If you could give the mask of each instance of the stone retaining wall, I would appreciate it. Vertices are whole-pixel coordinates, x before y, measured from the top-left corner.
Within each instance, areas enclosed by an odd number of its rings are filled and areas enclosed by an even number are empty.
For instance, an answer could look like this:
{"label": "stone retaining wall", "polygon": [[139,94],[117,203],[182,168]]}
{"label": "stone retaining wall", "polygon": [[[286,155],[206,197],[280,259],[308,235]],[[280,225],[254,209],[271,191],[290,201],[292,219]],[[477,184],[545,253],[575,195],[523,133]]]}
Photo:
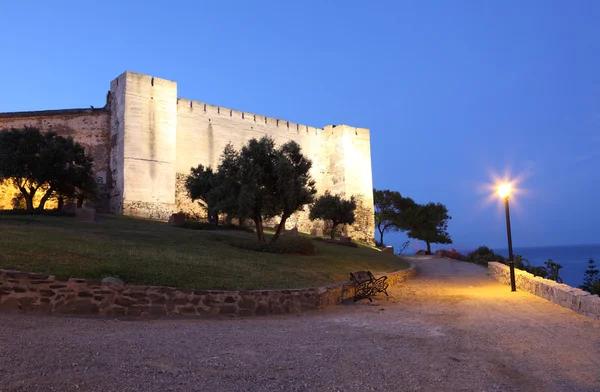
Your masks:
{"label": "stone retaining wall", "polygon": [[[536,277],[532,274],[515,268],[515,279],[517,289],[528,292],[546,299],[559,305],[573,310],[586,316],[600,319],[600,297],[589,293],[583,290],[549,280],[540,277]],[[510,271],[507,265],[497,262],[489,262],[488,267],[489,275],[504,284],[510,285]]]}
{"label": "stone retaining wall", "polygon": [[[221,315],[258,316],[273,314],[291,314],[333,306],[353,296],[353,290],[348,282],[315,288],[287,290],[244,290],[230,291],[177,289],[169,287],[126,285],[70,278],[61,278],[47,275],[7,270],[0,270],[0,310],[14,310],[69,314],[95,314],[105,316],[153,316],[176,315],[212,316]],[[390,286],[398,285],[417,273],[413,265],[409,269],[387,274]]]}

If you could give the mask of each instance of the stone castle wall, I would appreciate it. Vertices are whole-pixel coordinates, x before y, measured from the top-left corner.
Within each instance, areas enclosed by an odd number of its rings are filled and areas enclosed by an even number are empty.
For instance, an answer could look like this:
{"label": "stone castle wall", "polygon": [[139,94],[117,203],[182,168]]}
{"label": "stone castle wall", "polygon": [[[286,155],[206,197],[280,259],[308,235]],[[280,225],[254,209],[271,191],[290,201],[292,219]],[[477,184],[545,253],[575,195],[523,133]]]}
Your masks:
{"label": "stone castle wall", "polygon": [[[204,213],[203,209],[187,197],[182,181],[191,168],[201,164],[215,168],[226,144],[231,143],[238,149],[251,138],[270,135],[278,145],[294,139],[313,163],[312,174],[319,194],[329,191],[347,197],[358,196],[361,201],[356,224],[347,228],[347,234],[363,241],[372,242],[374,228],[369,130],[343,125],[316,128],[279,119],[208,104],[177,97],[177,83],[167,80],[130,72],[126,72],[111,82],[109,98],[105,109],[73,110],[24,113],[0,114],[0,128],[28,125],[36,126],[43,130],[53,129],[64,135],[71,135],[89,150],[94,159],[98,176],[106,186],[106,208],[112,212],[161,219],[167,219],[172,212]],[[302,232],[323,224],[309,222],[307,212],[299,212],[288,221],[288,228],[297,225]]]}
{"label": "stone castle wall", "polygon": [[[99,187],[100,195],[99,208],[104,209],[108,208],[109,189],[111,181],[110,164],[109,158],[110,154],[110,112],[104,109],[91,109],[84,109],[53,110],[36,112],[0,113],[0,129],[15,128],[22,128],[28,126],[39,128],[42,132],[53,131],[64,137],[71,136],[86,149],[86,153],[94,158],[94,170]],[[4,184],[0,186],[0,208],[5,209],[11,208],[10,201],[17,190]]]}
{"label": "stone castle wall", "polygon": [[[348,282],[315,288],[283,290],[234,290],[228,291],[179,289],[168,287],[125,285],[80,279],[66,278],[16,271],[0,270],[0,310],[26,311],[67,314],[93,314],[105,316],[154,316],[175,315],[216,316],[220,315],[257,316],[284,314],[297,314],[305,311],[321,309],[339,304],[343,300],[350,298],[354,295],[353,289]],[[398,285],[417,274],[412,265],[409,269],[386,274],[391,288]]]}

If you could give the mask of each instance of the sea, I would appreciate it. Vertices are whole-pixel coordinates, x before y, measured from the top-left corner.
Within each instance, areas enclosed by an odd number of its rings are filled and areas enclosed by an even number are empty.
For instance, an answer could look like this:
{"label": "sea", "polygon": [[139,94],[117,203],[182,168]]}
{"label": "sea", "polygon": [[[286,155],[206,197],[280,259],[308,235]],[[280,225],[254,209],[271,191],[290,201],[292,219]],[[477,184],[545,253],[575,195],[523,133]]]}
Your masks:
{"label": "sea", "polygon": [[[563,266],[558,275],[563,279],[564,283],[574,287],[577,287],[583,283],[584,273],[587,268],[590,257],[596,261],[596,267],[600,270],[600,244],[594,245],[578,245],[562,246],[540,247],[529,247],[513,248],[513,253],[523,256],[526,259],[533,265],[543,265],[549,258]],[[508,249],[493,249],[498,253],[508,258]]]}

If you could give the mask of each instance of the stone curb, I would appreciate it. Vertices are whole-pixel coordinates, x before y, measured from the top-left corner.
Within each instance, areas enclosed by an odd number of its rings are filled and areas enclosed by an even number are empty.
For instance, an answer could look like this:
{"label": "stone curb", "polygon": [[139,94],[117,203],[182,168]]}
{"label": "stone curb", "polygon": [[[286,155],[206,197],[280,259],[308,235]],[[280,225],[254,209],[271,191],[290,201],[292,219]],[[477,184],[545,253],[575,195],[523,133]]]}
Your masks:
{"label": "stone curb", "polygon": [[[222,315],[255,316],[286,314],[296,314],[338,305],[345,299],[352,298],[353,291],[349,281],[315,288],[280,290],[197,290],[158,286],[126,285],[73,278],[61,278],[50,275],[0,269],[0,310],[15,310],[64,314],[114,316],[218,316]],[[412,262],[408,269],[386,274],[391,288],[416,275],[415,266]]]}
{"label": "stone curb", "polygon": [[[563,307],[568,308],[583,315],[593,318],[600,319],[600,296],[593,295],[586,291],[536,276],[523,270],[515,269],[515,280],[517,289],[525,291],[548,300]],[[489,275],[493,278],[504,284],[510,285],[510,271],[507,265],[497,262],[488,262],[488,269]]]}

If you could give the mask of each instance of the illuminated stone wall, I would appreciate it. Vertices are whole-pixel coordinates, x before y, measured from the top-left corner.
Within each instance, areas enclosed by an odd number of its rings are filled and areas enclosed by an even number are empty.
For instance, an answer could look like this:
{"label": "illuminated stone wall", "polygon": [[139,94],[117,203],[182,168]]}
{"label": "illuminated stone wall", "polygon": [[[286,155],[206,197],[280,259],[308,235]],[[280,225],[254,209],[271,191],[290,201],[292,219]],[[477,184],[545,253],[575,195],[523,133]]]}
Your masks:
{"label": "illuminated stone wall", "polygon": [[[270,135],[278,145],[294,139],[301,147],[303,151],[313,162],[311,176],[315,181],[319,194],[329,191],[346,196],[359,196],[361,208],[357,210],[357,223],[347,229],[347,234],[362,241],[371,242],[374,227],[370,146],[370,133],[368,129],[351,127],[344,125],[334,126],[330,125],[321,129],[261,115],[215,106],[201,102],[179,98],[177,106],[177,157],[176,170],[180,179],[189,173],[190,168],[201,164],[214,167],[218,165],[221,153],[226,145],[231,142],[238,149],[250,139]],[[307,211],[291,216],[287,224],[289,229],[297,225],[301,231],[309,232],[315,226],[322,226],[322,223],[309,222]],[[190,207],[184,195],[178,194],[178,209],[188,213]],[[182,186],[176,188],[183,190]]]}
{"label": "illuminated stone wall", "polygon": [[[86,149],[86,153],[94,158],[94,172],[99,185],[100,197],[98,207],[102,210],[108,210],[109,186],[111,181],[109,160],[110,152],[110,136],[109,129],[110,113],[104,109],[78,109],[56,110],[34,112],[0,113],[0,129],[15,128],[22,128],[28,126],[39,128],[43,132],[52,130],[65,137],[71,136]],[[12,208],[12,199],[17,189],[5,183],[0,186],[0,209],[7,209]],[[50,201],[47,206],[53,209],[54,203]],[[36,196],[41,199],[41,194]]]}
{"label": "illuminated stone wall", "polygon": [[[0,113],[0,129],[8,127],[36,126],[44,131],[52,129],[66,136],[71,135],[86,148],[95,159],[95,168],[99,182],[104,185],[105,209],[117,213],[162,219],[167,219],[171,213],[180,211],[203,215],[205,211],[187,197],[182,181],[192,168],[199,164],[216,167],[226,144],[230,142],[238,149],[250,139],[270,135],[278,145],[291,140],[298,142],[304,152],[313,162],[312,172],[319,194],[329,191],[346,197],[357,196],[360,204],[356,223],[347,229],[347,234],[359,240],[373,242],[373,205],[369,130],[342,125],[319,128],[177,97],[177,83],[167,80],[129,72],[125,72],[112,81],[106,107],[102,109],[80,109],[23,113]],[[310,222],[305,211],[290,217],[287,229],[297,225],[301,231],[310,231],[314,226],[323,227],[323,222]]]}
{"label": "illuminated stone wall", "polygon": [[[589,292],[550,280],[535,276],[525,271],[515,269],[515,281],[517,289],[528,292],[562,306],[589,317],[600,319],[600,296],[590,294]],[[496,262],[488,262],[488,272],[491,277],[506,285],[510,285],[510,271],[508,266],[504,264]]]}

